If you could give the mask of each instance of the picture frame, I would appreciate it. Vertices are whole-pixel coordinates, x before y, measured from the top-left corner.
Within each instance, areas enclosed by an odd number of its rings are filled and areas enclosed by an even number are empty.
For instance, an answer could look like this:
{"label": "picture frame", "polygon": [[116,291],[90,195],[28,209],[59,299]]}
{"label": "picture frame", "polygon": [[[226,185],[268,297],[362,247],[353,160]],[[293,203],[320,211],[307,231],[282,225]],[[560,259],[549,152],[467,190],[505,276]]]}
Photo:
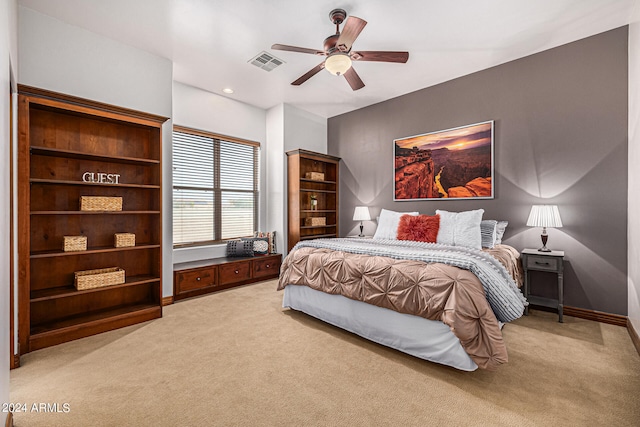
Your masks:
{"label": "picture frame", "polygon": [[494,198],[494,121],[490,120],[472,124],[398,139],[394,139],[394,201],[441,200],[457,200],[490,199]]}

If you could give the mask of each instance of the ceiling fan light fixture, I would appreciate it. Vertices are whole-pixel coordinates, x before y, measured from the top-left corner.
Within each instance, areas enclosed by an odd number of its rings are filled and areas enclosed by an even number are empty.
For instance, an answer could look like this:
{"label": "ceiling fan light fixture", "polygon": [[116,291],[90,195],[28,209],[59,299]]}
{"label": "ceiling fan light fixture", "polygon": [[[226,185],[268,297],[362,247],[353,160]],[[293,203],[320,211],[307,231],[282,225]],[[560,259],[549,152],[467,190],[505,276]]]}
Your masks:
{"label": "ceiling fan light fixture", "polygon": [[[280,44],[272,44],[271,49],[309,54],[326,57],[323,61],[291,83],[294,86],[299,86],[317,74],[324,68],[333,75],[344,76],[345,80],[354,91],[362,89],[365,85],[352,65],[352,61],[360,61],[407,63],[409,52],[393,51],[352,51],[353,44],[367,23],[364,19],[353,16],[346,18],[347,14],[344,9],[333,9],[329,15],[331,20],[336,25],[336,32],[325,39],[323,43],[323,50],[312,49]],[[344,22],[341,32],[340,25]]]}
{"label": "ceiling fan light fixture", "polygon": [[334,75],[342,75],[346,72],[351,68],[352,62],[350,56],[345,53],[339,52],[331,55],[326,59],[325,64],[325,69]]}

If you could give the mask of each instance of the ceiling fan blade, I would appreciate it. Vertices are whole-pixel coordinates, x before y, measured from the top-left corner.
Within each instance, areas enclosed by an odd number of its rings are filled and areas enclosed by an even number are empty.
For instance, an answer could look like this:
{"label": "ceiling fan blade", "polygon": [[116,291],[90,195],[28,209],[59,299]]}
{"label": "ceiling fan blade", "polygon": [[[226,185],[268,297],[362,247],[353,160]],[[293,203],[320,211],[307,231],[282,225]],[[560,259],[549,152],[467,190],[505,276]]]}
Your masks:
{"label": "ceiling fan blade", "polygon": [[337,41],[336,42],[336,48],[343,52],[347,52],[350,50],[353,43],[368,22],[364,20],[353,16],[350,16],[347,20]]}
{"label": "ceiling fan blade", "polygon": [[367,61],[384,62],[407,63],[409,56],[409,52],[389,51],[358,51],[350,53],[351,59],[357,61]]}
{"label": "ceiling fan blade", "polygon": [[290,84],[292,85],[296,85],[296,86],[300,85],[316,74],[320,71],[325,68],[325,63],[323,62],[310,70],[299,78]]}
{"label": "ceiling fan blade", "polygon": [[299,47],[279,44],[273,44],[270,49],[288,51],[300,53],[304,53],[323,56],[327,54],[323,51],[312,49]]}
{"label": "ceiling fan blade", "polygon": [[364,87],[365,85],[353,67],[349,68],[344,74],[344,76],[347,81],[351,87],[354,91],[358,90]]}

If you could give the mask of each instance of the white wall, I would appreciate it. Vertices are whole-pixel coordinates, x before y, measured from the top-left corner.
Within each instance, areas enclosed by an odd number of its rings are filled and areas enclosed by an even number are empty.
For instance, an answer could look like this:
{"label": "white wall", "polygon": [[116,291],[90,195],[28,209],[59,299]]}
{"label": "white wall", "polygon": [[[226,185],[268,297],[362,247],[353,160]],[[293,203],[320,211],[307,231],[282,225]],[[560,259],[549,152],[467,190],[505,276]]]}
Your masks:
{"label": "white wall", "polygon": [[19,79],[20,84],[29,85],[119,106],[156,114],[167,117],[171,117],[171,99],[172,63],[168,60],[63,22],[27,8],[19,7],[19,58],[21,65]]}
{"label": "white wall", "polygon": [[[167,117],[172,117],[172,63],[168,60],[63,22],[21,6],[18,10],[19,61],[22,65],[18,77],[18,83]],[[171,120],[163,125],[163,234],[171,236]],[[163,296],[172,295],[172,247],[165,244],[163,248]]]}
{"label": "white wall", "polygon": [[266,136],[266,129],[265,125],[266,111],[260,108],[243,103],[220,95],[178,82],[173,82],[173,117],[175,125],[184,126],[253,141],[264,143]]}
{"label": "white wall", "polygon": [[[177,82],[173,82],[173,124],[258,142],[261,144],[260,198],[260,212],[259,225],[261,229],[267,222],[266,209],[262,209],[268,201],[267,191],[266,172],[268,166],[267,156],[268,148],[266,133],[266,110],[184,84]],[[173,263],[179,263],[225,256],[226,244],[173,250]],[[165,246],[172,240],[172,234],[165,234]]]}
{"label": "white wall", "polygon": [[287,251],[287,157],[285,153],[290,150],[301,149],[327,154],[327,120],[323,118],[288,104],[281,104],[268,110],[267,115],[267,129],[268,151],[266,167],[268,171],[267,179],[268,183],[268,228],[277,232],[276,237],[278,251],[286,255]]}
{"label": "white wall", "polygon": [[267,110],[266,124],[267,130],[267,140],[266,161],[263,168],[266,172],[267,190],[267,221],[266,225],[267,231],[276,231],[276,245],[278,252],[285,254],[287,247],[286,239],[287,217],[286,194],[287,190],[286,173],[286,157],[284,145],[285,141],[284,134],[284,104],[280,104]]}
{"label": "white wall", "polygon": [[636,332],[640,334],[640,201],[640,170],[638,166],[640,162],[640,5],[636,4],[632,22],[629,28],[629,117],[628,124],[629,128],[628,145],[628,260],[628,316]]}
{"label": "white wall", "polygon": [[300,148],[320,153],[327,154],[327,119],[315,115],[288,104],[284,104],[284,114],[283,118],[284,122],[284,150],[287,151]]}
{"label": "white wall", "polygon": [[[17,2],[13,0],[0,0],[0,160],[0,243],[0,296],[0,403],[9,402],[9,371],[10,343],[9,339],[10,307],[9,295],[11,287],[9,262],[10,256],[9,238],[10,228],[10,165],[11,161],[10,150],[11,139],[10,130],[10,108],[9,95],[11,75],[17,75]],[[4,425],[7,414],[3,412],[0,416],[0,423]]]}

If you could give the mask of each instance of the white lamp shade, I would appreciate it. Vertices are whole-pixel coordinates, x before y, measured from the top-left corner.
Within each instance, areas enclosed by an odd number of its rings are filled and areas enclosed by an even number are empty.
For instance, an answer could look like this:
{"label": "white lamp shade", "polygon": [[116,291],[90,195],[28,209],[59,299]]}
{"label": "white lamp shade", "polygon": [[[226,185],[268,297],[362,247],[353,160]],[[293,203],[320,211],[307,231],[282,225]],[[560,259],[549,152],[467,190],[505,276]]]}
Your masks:
{"label": "white lamp shade", "polygon": [[364,206],[359,206],[355,208],[353,219],[355,221],[360,221],[371,220],[370,213],[368,207]]}
{"label": "white lamp shade", "polygon": [[347,54],[343,53],[334,53],[325,60],[325,69],[334,75],[343,75],[347,71],[348,71],[352,64],[351,58]]}
{"label": "white lamp shade", "polygon": [[559,228],[563,226],[557,205],[533,205],[528,219],[526,225],[533,227],[546,227]]}

